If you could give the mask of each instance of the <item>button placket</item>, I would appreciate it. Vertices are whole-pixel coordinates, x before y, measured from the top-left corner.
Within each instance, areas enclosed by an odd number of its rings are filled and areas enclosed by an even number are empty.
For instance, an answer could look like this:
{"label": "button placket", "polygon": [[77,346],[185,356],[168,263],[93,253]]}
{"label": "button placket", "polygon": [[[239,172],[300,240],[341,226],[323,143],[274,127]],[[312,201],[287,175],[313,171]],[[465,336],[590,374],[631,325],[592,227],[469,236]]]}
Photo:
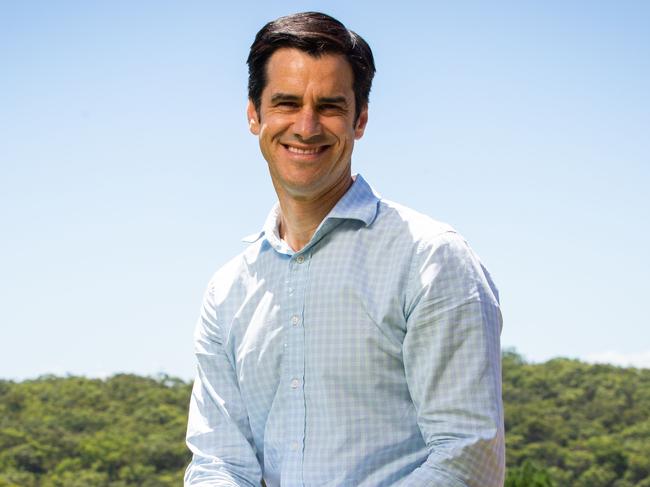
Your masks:
{"label": "button placket", "polygon": [[[292,258],[289,264],[289,275],[286,283],[285,294],[286,302],[285,315],[285,353],[286,373],[284,381],[285,392],[289,395],[287,417],[287,447],[286,472],[302,472],[305,417],[304,376],[304,348],[305,344],[304,329],[304,303],[308,279],[309,261],[309,255],[301,254]],[[301,479],[297,478],[288,482],[292,485],[300,485]]]}

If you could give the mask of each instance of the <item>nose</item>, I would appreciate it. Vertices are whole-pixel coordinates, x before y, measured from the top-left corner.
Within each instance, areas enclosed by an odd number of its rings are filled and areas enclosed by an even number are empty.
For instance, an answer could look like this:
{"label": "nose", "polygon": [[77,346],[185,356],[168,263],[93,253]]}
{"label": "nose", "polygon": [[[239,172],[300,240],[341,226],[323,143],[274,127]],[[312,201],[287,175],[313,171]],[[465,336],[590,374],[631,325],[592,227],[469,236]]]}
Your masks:
{"label": "nose", "polygon": [[299,138],[303,140],[308,139],[321,134],[322,127],[321,126],[318,114],[314,109],[308,106],[303,106],[297,114],[294,123],[294,134]]}

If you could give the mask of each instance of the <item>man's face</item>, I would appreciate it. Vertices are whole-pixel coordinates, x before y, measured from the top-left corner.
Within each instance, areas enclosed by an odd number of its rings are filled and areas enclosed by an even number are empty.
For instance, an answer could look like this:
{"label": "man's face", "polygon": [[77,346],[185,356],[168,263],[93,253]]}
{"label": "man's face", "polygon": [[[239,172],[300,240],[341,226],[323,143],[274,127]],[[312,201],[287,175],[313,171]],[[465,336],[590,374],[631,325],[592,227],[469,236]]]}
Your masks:
{"label": "man's face", "polygon": [[274,52],[267,63],[267,83],[262,93],[259,114],[255,110],[254,104],[249,100],[247,112],[251,132],[259,137],[261,151],[268,164],[272,180],[278,194],[300,199],[312,199],[322,195],[343,181],[349,180],[351,172],[351,156],[355,140],[362,136],[367,122],[367,107],[363,108],[356,122],[352,70],[347,60],[341,55],[331,54],[315,57],[294,48],[283,48]]}

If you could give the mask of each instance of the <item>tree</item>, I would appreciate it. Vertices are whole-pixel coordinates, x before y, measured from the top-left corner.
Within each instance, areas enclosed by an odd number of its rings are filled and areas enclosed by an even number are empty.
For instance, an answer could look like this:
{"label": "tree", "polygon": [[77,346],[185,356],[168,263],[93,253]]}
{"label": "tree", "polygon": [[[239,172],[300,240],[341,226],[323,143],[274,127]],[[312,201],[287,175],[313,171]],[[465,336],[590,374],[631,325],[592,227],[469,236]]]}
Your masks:
{"label": "tree", "polygon": [[555,483],[551,479],[547,471],[537,466],[529,460],[527,460],[520,466],[508,469],[505,483],[505,487],[555,487]]}

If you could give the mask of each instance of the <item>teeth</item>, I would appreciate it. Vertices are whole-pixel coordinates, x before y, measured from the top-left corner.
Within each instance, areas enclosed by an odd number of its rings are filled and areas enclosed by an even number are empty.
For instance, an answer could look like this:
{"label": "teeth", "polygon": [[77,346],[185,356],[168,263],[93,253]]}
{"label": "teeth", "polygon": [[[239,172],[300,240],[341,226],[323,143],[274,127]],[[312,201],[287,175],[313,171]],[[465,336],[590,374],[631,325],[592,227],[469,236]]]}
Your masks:
{"label": "teeth", "polygon": [[296,154],[307,155],[315,154],[319,152],[320,148],[307,149],[303,149],[291,146],[286,146],[289,151]]}

